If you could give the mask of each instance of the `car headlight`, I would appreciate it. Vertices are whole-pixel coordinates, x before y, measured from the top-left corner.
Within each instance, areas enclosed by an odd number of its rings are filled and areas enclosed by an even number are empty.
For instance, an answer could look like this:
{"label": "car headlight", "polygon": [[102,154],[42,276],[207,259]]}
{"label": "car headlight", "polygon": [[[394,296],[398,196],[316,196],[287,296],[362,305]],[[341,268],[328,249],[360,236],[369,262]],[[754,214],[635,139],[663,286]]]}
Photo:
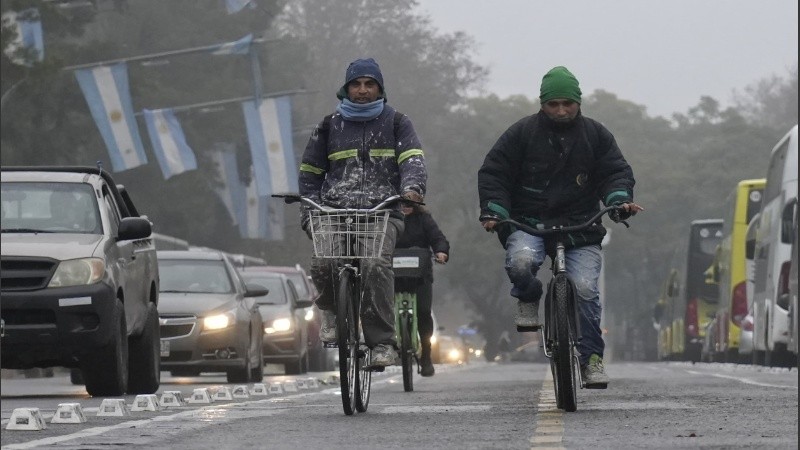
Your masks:
{"label": "car headlight", "polygon": [[62,261],[58,264],[57,269],[47,287],[61,287],[94,284],[103,278],[105,269],[104,259],[99,258],[82,258],[72,260]]}
{"label": "car headlight", "polygon": [[461,352],[457,349],[451,349],[448,353],[448,358],[452,361],[456,361],[460,360],[461,356]]}
{"label": "car headlight", "polygon": [[432,344],[436,344],[437,340],[437,339],[436,335],[432,335],[430,338],[430,343]]}
{"label": "car headlight", "polygon": [[229,313],[225,313],[223,314],[218,314],[210,316],[203,318],[203,330],[214,330],[223,329],[233,324],[233,316]]}
{"label": "car headlight", "polygon": [[304,317],[305,321],[312,321],[314,318],[314,312],[313,308],[308,308],[306,311],[306,312]]}
{"label": "car headlight", "polygon": [[273,320],[271,326],[265,327],[265,333],[270,334],[277,332],[283,332],[291,330],[292,326],[292,321],[288,318],[281,318]]}

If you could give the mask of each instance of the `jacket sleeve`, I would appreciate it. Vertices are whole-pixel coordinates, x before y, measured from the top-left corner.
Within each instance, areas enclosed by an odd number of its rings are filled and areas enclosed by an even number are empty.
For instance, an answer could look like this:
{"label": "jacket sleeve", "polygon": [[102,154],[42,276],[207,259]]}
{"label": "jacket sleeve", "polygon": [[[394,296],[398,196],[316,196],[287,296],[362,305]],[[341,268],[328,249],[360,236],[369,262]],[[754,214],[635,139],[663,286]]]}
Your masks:
{"label": "jacket sleeve", "polygon": [[598,129],[600,147],[596,155],[596,163],[595,176],[598,181],[598,192],[600,199],[605,205],[609,205],[633,201],[633,189],[635,181],[631,167],[623,156],[612,133],[600,124],[593,121],[593,125]]}
{"label": "jacket sleeve", "polygon": [[427,213],[424,216],[424,227],[429,246],[435,254],[441,252],[449,255],[450,246],[448,241],[431,214]]}
{"label": "jacket sleeve", "polygon": [[303,154],[299,170],[299,185],[300,195],[312,199],[319,204],[321,197],[321,188],[325,179],[325,175],[329,168],[327,156],[327,141],[328,131],[323,129],[324,121],[319,123],[310,137]]}
{"label": "jacket sleeve", "polygon": [[481,216],[489,215],[504,219],[509,218],[511,209],[511,195],[514,189],[514,185],[522,159],[524,140],[522,136],[523,125],[527,118],[519,121],[513,125],[502,134],[488,153],[478,173],[478,185]]}
{"label": "jacket sleeve", "polygon": [[399,123],[396,139],[396,153],[400,174],[400,185],[401,193],[409,191],[414,191],[424,196],[426,191],[427,174],[422,147],[421,143],[413,127],[411,120],[405,115]]}

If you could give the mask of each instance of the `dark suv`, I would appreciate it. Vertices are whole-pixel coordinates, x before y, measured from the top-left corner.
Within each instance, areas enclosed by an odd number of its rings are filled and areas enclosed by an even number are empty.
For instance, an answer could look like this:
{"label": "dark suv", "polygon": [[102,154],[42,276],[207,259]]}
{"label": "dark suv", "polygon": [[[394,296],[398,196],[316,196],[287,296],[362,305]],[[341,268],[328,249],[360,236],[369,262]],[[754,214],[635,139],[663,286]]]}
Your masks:
{"label": "dark suv", "polygon": [[2,368],[14,369],[60,366],[80,368],[87,392],[94,396],[153,393],[160,385],[158,301],[159,284],[156,254],[151,236],[152,226],[147,218],[139,215],[125,190],[116,184],[107,172],[92,167],[3,167],[0,172],[2,183],[2,237],[0,298],[4,335],[2,339]]}

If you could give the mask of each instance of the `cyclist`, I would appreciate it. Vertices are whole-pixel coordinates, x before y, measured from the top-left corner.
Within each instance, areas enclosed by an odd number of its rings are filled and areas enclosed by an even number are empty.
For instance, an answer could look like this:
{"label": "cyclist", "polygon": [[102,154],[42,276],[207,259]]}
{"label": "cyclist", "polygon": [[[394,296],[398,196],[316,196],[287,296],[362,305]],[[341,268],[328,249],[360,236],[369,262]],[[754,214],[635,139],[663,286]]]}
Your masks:
{"label": "cyclist", "polygon": [[[423,206],[410,203],[402,204],[402,211],[405,217],[405,230],[399,238],[397,242],[396,248],[420,247],[431,250],[436,261],[442,265],[449,260],[449,243],[430,213]],[[421,375],[426,377],[434,375],[435,370],[431,360],[431,346],[430,339],[433,333],[433,320],[431,311],[432,295],[433,271],[431,267],[416,288],[417,300],[417,314],[418,326],[421,342],[421,354],[420,359]]]}
{"label": "cyclist", "polygon": [[[643,209],[633,202],[634,177],[612,134],[600,123],[581,114],[581,92],[577,78],[562,65],[552,69],[543,77],[540,92],[541,110],[516,122],[502,134],[486,157],[478,175],[482,226],[492,232],[497,220],[509,217],[535,227],[580,224],[598,212],[600,200],[607,205],[622,205],[623,209],[611,219],[623,220]],[[567,269],[576,284],[582,338],[579,347],[582,377],[588,388],[605,389],[609,381],[603,363],[604,344],[600,328],[601,306],[599,299],[598,282],[601,266],[601,242],[606,231],[599,223],[595,230],[570,234],[566,242]],[[513,287],[510,294],[518,299],[518,311],[515,318],[518,331],[534,331],[542,326],[537,312],[544,285],[535,277],[547,254],[553,254],[553,241],[501,226],[497,234],[506,251],[505,267]]]}
{"label": "cyclist", "polygon": [[[425,191],[427,174],[420,142],[408,117],[397,112],[388,105],[383,77],[377,62],[371,58],[353,60],[346,70],[344,83],[336,95],[340,101],[332,115],[326,116],[313,132],[303,154],[299,178],[300,194],[322,204],[337,208],[371,208],[390,196],[398,194],[411,201],[422,201]],[[392,255],[396,240],[405,227],[399,205],[390,218],[380,258],[364,260],[361,266],[364,281],[364,295],[361,306],[362,326],[365,342],[372,350],[372,366],[385,366],[394,364],[397,357],[394,324],[394,276],[392,268]],[[328,343],[336,340],[336,323],[332,281],[329,263],[316,259],[312,262],[311,277],[320,294],[315,302],[323,314],[319,337]],[[304,230],[309,233],[308,215],[304,213],[301,223]]]}

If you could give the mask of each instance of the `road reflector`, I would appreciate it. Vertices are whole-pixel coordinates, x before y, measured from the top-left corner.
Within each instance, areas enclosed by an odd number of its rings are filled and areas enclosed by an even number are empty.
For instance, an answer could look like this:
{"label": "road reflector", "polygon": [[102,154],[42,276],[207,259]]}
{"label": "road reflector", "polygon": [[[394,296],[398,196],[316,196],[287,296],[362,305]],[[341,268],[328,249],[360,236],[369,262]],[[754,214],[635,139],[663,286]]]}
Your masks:
{"label": "road reflector", "polygon": [[102,400],[101,404],[98,410],[97,416],[129,416],[130,412],[126,404],[124,399],[111,399],[107,398]]}
{"label": "road reflector", "polygon": [[157,396],[154,394],[140,394],[135,397],[133,404],[130,411],[160,411],[161,409]]}
{"label": "road reflector", "polygon": [[283,388],[285,392],[298,392],[298,384],[296,381],[292,380],[288,380],[283,383]]}
{"label": "road reflector", "polygon": [[226,386],[222,386],[213,394],[213,400],[216,401],[231,400],[233,399],[230,388]]}
{"label": "road reflector", "polygon": [[12,411],[12,413],[6,428],[8,430],[42,430],[47,428],[46,424],[40,412],[39,408],[17,408]]}
{"label": "road reflector", "polygon": [[296,380],[296,385],[298,390],[307,390],[308,388],[308,386],[305,379],[300,379]]}
{"label": "road reflector", "polygon": [[50,422],[51,423],[84,423],[87,421],[81,407],[80,403],[60,403],[57,408]]}
{"label": "road reflector", "polygon": [[318,380],[313,377],[311,377],[306,380],[306,385],[311,389],[317,389],[319,386]]}
{"label": "road reflector", "polygon": [[181,391],[166,391],[161,395],[160,403],[162,407],[178,407],[185,406],[186,403],[184,399]]}
{"label": "road reflector", "polygon": [[269,384],[269,393],[272,394],[281,394],[284,392],[284,388],[280,382],[274,382]]}
{"label": "road reflector", "polygon": [[209,388],[195,388],[193,392],[189,399],[187,399],[187,403],[193,403],[191,404],[200,403],[211,403],[212,401],[211,396],[209,392]]}
{"label": "road reflector", "polygon": [[251,395],[258,396],[265,396],[269,394],[267,386],[263,383],[255,383],[250,391]]}
{"label": "road reflector", "polygon": [[233,398],[249,398],[248,386],[244,385],[238,385],[233,388],[232,393]]}

